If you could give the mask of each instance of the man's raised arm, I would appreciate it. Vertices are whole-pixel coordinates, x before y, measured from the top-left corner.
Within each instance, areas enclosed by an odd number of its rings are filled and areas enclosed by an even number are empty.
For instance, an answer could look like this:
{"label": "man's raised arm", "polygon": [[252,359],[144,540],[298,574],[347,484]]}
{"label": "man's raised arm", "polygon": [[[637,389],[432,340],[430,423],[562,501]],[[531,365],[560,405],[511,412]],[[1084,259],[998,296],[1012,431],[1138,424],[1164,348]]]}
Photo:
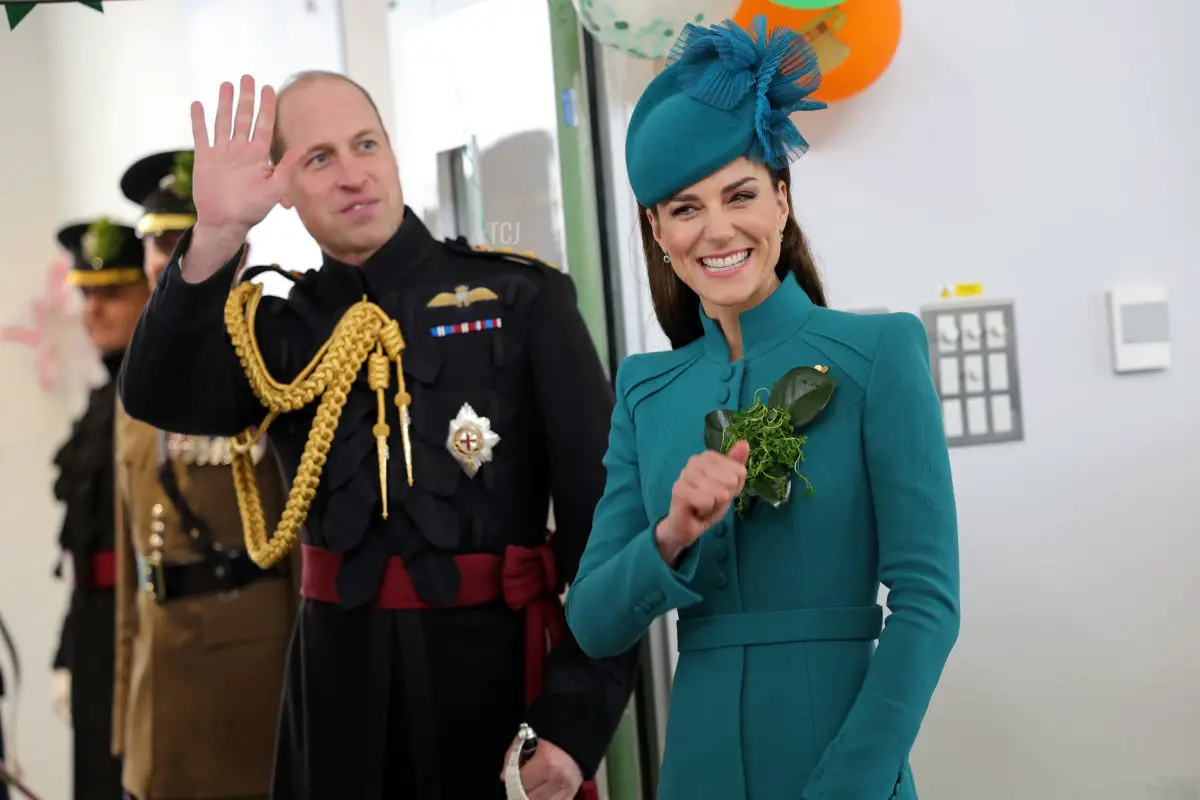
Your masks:
{"label": "man's raised arm", "polygon": [[224,326],[224,304],[235,279],[247,234],[282,200],[289,174],[299,160],[299,154],[290,152],[277,164],[271,165],[269,155],[276,114],[276,97],[271,86],[263,86],[257,119],[254,114],[255,86],[251,76],[243,76],[235,115],[233,85],[225,82],[220,88],[211,144],[201,102],[192,103],[191,116],[195,157],[192,179],[192,193],[198,223],[182,237],[138,325],[119,376],[119,393],[128,414],[157,428],[185,434],[232,436],[259,421],[263,411],[250,389]]}

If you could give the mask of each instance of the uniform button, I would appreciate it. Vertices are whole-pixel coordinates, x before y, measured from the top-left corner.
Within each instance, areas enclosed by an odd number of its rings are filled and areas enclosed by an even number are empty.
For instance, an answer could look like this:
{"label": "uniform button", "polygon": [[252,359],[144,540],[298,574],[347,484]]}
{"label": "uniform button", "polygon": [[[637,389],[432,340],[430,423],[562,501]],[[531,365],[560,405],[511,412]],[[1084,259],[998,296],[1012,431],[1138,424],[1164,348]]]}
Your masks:
{"label": "uniform button", "polygon": [[723,572],[718,572],[715,577],[715,584],[717,588],[722,589],[726,587],[728,582],[726,576]]}
{"label": "uniform button", "polygon": [[714,546],[714,550],[715,556],[719,562],[724,562],[727,560],[728,556],[727,550],[724,544],[720,543],[716,543]]}
{"label": "uniform button", "polygon": [[151,510],[153,516],[157,517],[162,515],[164,510],[163,505],[155,503]]}
{"label": "uniform button", "polygon": [[163,547],[163,540],[162,536],[157,533],[153,533],[149,538],[149,542],[151,546],[156,549]]}

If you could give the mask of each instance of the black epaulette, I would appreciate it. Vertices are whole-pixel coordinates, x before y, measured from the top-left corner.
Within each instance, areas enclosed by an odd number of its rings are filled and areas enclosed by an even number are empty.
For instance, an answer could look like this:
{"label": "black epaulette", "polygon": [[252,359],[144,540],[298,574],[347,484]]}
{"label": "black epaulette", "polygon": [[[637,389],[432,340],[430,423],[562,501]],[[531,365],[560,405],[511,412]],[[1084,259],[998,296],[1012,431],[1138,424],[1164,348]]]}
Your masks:
{"label": "black epaulette", "polygon": [[559,267],[541,259],[531,252],[527,251],[519,252],[506,248],[496,248],[484,245],[470,245],[465,238],[460,236],[456,239],[447,238],[445,242],[448,248],[457,253],[471,256],[493,258],[500,258],[515,263],[562,272]]}
{"label": "black epaulette", "polygon": [[239,282],[248,282],[259,275],[269,272],[273,272],[291,280],[294,284],[305,280],[309,273],[291,270],[284,270],[277,264],[271,264],[269,265],[259,265],[248,267],[244,270],[239,278]]}

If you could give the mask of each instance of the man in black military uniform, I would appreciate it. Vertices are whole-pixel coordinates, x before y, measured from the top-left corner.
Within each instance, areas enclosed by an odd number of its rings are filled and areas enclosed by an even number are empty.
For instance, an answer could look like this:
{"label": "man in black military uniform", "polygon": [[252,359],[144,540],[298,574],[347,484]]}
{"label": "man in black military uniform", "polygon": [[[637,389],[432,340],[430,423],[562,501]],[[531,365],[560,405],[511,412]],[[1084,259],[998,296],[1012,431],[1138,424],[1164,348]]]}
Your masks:
{"label": "man in black military uniform", "polygon": [[69,713],[74,735],[74,799],[79,800],[112,800],[121,796],[120,761],[110,753],[114,664],[115,586],[113,448],[116,393],[115,377],[149,292],[142,267],[143,246],[132,228],[103,218],[71,225],[58,232],[58,242],[73,256],[68,281],[84,292],[84,326],[110,377],[90,394],[87,406],[54,459],[58,472],[53,494],[66,507],[59,542],[72,567],[73,590],[53,667],[69,676]]}
{"label": "man in black military uniform", "polygon": [[[636,653],[599,661],[585,657],[564,626],[558,595],[574,576],[603,486],[612,393],[577,307],[571,279],[533,258],[477,251],[463,244],[436,241],[404,203],[395,158],[373,102],[361,88],[342,77],[309,73],[292,82],[278,98],[267,87],[255,121],[253,79],[244,76],[235,120],[232,85],[221,86],[213,145],[199,103],[193,105],[197,223],[181,240],[136,331],[121,377],[121,398],[129,414],[157,427],[197,434],[230,435],[266,423],[294,484],[288,510],[271,541],[260,526],[248,525],[247,540],[256,561],[272,564],[302,532],[304,601],[290,659],[273,798],[442,800],[501,798],[500,767],[522,721],[541,738],[520,776],[532,800],[596,796],[592,778],[634,687]],[[253,282],[232,286],[246,235],[278,203],[295,209],[324,252],[323,268],[298,277],[287,300],[264,296]],[[547,538],[546,522],[552,498],[556,530]],[[252,518],[254,491],[239,480]]]}

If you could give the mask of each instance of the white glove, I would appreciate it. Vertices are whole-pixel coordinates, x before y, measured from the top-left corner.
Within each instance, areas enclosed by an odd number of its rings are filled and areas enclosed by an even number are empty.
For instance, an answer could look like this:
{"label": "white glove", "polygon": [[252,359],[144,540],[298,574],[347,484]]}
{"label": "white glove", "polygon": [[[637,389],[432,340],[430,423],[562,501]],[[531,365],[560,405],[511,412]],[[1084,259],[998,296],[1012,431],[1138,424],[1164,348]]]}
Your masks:
{"label": "white glove", "polygon": [[54,675],[53,710],[67,726],[71,724],[71,672],[66,669],[56,669]]}

